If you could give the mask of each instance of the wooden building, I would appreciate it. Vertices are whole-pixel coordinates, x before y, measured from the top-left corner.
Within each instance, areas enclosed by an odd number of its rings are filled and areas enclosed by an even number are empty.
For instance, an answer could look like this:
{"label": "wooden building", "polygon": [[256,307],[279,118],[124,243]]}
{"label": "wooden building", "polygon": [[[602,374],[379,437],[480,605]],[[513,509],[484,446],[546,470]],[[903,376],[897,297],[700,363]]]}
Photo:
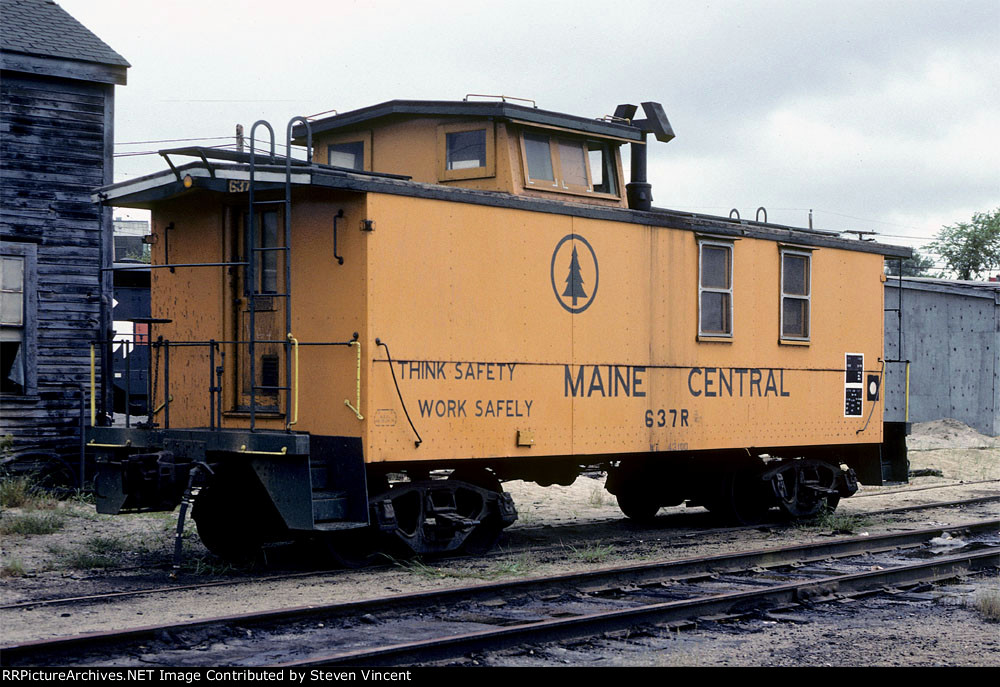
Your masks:
{"label": "wooden building", "polygon": [[0,33],[0,252],[2,256],[2,291],[0,435],[13,437],[14,448],[51,451],[70,458],[79,452],[81,399],[90,378],[90,344],[110,329],[111,274],[100,269],[112,263],[112,211],[91,202],[92,189],[112,182],[114,86],[126,83],[127,61],[51,0],[0,0],[3,29]]}

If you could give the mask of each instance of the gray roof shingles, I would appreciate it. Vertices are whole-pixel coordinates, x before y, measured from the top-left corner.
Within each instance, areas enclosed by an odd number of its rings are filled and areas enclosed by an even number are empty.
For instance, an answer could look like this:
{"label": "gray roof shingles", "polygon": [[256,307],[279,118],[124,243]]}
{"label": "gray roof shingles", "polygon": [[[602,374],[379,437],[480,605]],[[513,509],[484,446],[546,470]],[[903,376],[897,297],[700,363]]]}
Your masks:
{"label": "gray roof shingles", "polygon": [[110,65],[129,67],[129,63],[121,56],[52,0],[0,0],[0,50],[31,55],[71,59]]}

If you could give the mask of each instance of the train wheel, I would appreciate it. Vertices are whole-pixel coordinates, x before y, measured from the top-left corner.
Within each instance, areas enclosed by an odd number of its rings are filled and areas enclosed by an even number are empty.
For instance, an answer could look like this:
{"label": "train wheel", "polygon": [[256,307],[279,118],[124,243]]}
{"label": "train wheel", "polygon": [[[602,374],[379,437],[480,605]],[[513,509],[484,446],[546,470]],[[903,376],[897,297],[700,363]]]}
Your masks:
{"label": "train wheel", "polygon": [[712,496],[705,503],[706,508],[727,522],[743,525],[755,525],[763,521],[774,502],[768,482],[762,479],[764,465],[761,460],[733,471],[725,475]]}
{"label": "train wheel", "polygon": [[337,564],[345,568],[359,568],[368,565],[376,549],[377,533],[370,527],[359,528],[328,533],[322,536],[321,540],[327,551]]}
{"label": "train wheel", "polygon": [[771,479],[776,485],[775,490],[779,495],[778,504],[784,513],[793,518],[810,518],[818,515],[825,510],[835,510],[840,500],[840,495],[836,488],[838,483],[839,468],[823,461],[806,459],[786,462],[777,469],[770,471]]}
{"label": "train wheel", "polygon": [[[476,526],[463,542],[461,548],[465,553],[476,556],[484,554],[495,547],[504,528],[504,524],[497,514],[492,514]],[[458,468],[447,478],[451,481],[464,482],[480,488],[499,493],[503,492],[501,483],[493,473],[483,468]]]}
{"label": "train wheel", "polygon": [[660,502],[646,489],[623,489],[616,497],[619,507],[625,516],[638,523],[647,524],[651,523],[660,509]]}
{"label": "train wheel", "polygon": [[203,488],[196,498],[192,514],[201,541],[210,552],[230,562],[241,565],[253,564],[261,555],[264,540],[254,514],[255,508],[237,498],[232,490],[209,485]]}

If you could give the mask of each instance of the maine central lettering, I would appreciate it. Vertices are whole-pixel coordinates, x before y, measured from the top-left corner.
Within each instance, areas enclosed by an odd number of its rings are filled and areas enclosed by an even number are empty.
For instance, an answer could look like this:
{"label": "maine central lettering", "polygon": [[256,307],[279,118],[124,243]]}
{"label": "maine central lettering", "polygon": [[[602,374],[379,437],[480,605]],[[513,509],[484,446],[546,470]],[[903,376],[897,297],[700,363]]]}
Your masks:
{"label": "maine central lettering", "polygon": [[[784,387],[784,370],[761,368],[696,368],[688,370],[687,382],[690,395],[696,397],[787,397],[791,395]],[[576,366],[564,365],[564,397],[646,397],[645,376],[648,369],[644,366],[600,365],[586,365]]]}
{"label": "maine central lettering", "polygon": [[646,397],[646,392],[643,386],[646,367],[611,365],[578,365],[574,374],[573,366],[564,365],[564,397]]}
{"label": "maine central lettering", "polygon": [[768,396],[787,397],[791,395],[784,388],[784,370],[753,368],[692,368],[688,375],[688,389],[691,396],[718,397],[764,397]]}

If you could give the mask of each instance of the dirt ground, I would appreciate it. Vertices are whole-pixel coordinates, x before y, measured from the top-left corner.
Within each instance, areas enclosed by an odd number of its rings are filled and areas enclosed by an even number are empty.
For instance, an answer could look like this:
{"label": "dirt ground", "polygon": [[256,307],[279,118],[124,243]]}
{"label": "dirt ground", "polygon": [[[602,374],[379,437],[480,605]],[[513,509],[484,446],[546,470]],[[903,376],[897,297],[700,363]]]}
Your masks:
{"label": "dirt ground", "polygon": [[[365,570],[327,572],[307,562],[312,553],[274,551],[271,571],[233,570],[205,552],[190,521],[185,531],[185,569],[177,581],[167,578],[176,515],[172,513],[102,517],[86,501],[38,502],[25,508],[6,508],[0,517],[0,604],[126,589],[221,581],[249,580],[240,585],[123,598],[115,602],[0,610],[2,643],[101,630],[391,594],[616,564],[627,561],[675,558],[792,544],[831,533],[826,523],[793,528],[769,527],[702,535],[701,531],[716,524],[703,508],[664,508],[653,527],[639,528],[624,519],[600,478],[584,476],[568,487],[543,487],[521,481],[504,484],[517,504],[520,520],[507,531],[497,554],[478,560],[462,559],[396,563]],[[1000,624],[986,620],[974,607],[976,597],[990,591],[1000,595],[1000,584],[995,576],[953,585],[937,600],[903,608],[888,602],[859,614],[843,607],[799,622],[758,621],[751,628],[700,628],[667,641],[654,638],[591,644],[492,657],[485,663],[509,665],[937,665],[1000,665]],[[838,514],[854,534],[933,526],[941,523],[997,516],[996,503],[962,514],[940,509],[886,517],[865,515],[872,510],[997,494],[1000,477],[1000,438],[987,437],[952,419],[915,425],[908,442],[913,477],[910,484],[863,488],[858,495],[841,503]],[[50,533],[20,534],[15,530],[27,518],[34,530],[53,529]],[[302,573],[300,577],[270,581],[269,576],[290,570]],[[857,647],[862,643],[883,648],[866,653]]]}

